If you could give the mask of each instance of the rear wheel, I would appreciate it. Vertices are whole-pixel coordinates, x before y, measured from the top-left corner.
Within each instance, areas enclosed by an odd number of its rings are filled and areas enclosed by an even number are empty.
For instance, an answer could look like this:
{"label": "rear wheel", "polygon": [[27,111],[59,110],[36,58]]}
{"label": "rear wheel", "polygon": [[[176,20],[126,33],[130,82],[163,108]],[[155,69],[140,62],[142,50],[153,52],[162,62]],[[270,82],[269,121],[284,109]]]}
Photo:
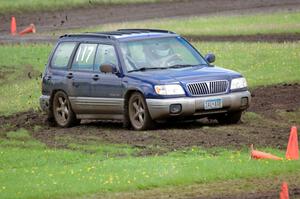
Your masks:
{"label": "rear wheel", "polygon": [[71,105],[67,96],[64,92],[60,91],[56,92],[53,99],[53,114],[55,121],[58,126],[65,127],[69,127],[74,125],[81,122],[78,119],[77,121],[75,113],[72,110]]}
{"label": "rear wheel", "polygon": [[240,122],[242,114],[242,111],[240,111],[236,112],[228,113],[218,116],[217,119],[220,124],[236,124]]}
{"label": "rear wheel", "polygon": [[146,102],[143,95],[140,93],[136,92],[131,95],[128,104],[128,111],[130,122],[132,126],[135,130],[144,130],[152,128],[154,124],[153,125],[153,120],[152,120],[148,110]]}

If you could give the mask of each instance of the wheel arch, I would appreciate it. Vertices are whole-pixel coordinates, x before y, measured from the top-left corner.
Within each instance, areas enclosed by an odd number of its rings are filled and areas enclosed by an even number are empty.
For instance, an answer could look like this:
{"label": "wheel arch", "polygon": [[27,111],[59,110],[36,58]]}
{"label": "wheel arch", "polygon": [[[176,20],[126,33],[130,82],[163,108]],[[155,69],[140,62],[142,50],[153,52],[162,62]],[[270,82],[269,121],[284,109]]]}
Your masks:
{"label": "wheel arch", "polygon": [[128,104],[130,96],[134,93],[137,92],[141,93],[143,96],[144,94],[140,89],[136,88],[130,88],[128,89],[127,90],[124,95],[124,102],[123,106],[124,112],[123,110],[124,114],[124,117],[123,124],[125,128],[130,128],[131,126],[129,117]]}

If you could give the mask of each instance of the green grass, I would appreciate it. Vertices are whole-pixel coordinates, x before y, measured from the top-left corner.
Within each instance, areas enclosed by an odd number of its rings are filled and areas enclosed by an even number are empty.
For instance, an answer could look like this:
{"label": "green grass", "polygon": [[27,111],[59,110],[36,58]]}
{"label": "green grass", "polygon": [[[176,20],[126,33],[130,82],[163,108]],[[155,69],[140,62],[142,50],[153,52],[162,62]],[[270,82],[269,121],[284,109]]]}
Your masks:
{"label": "green grass", "polygon": [[[0,114],[10,114],[15,112],[24,111],[33,108],[37,109],[38,97],[40,96],[41,88],[41,81],[39,77],[40,73],[42,73],[50,52],[53,46],[48,44],[41,44],[37,45],[0,45],[0,61],[1,59],[0,68],[0,75],[2,75],[2,78],[0,78]],[[31,79],[29,79],[28,74],[30,72]]]}
{"label": "green grass", "polygon": [[51,50],[53,46],[52,44],[15,44],[11,45],[7,44],[8,45],[1,45],[1,52],[0,56],[1,62],[0,69],[2,69],[8,67],[31,67],[35,69],[40,70],[44,65],[47,61],[47,59]]}
{"label": "green grass", "polygon": [[58,142],[65,145],[68,148],[74,150],[82,151],[90,153],[96,153],[103,156],[108,157],[116,156],[121,157],[136,155],[139,151],[138,149],[124,144],[117,144],[105,143],[95,137],[91,137],[86,135],[84,135],[84,140],[81,139],[80,136],[76,139],[69,136],[56,136],[55,139]]}
{"label": "green grass", "polygon": [[4,147],[21,148],[29,148],[38,150],[42,150],[46,148],[46,146],[45,144],[33,139],[32,139],[31,135],[27,130],[23,129],[19,129],[18,131],[10,131],[5,133],[3,132],[2,131],[1,135],[5,134],[5,140],[4,138],[0,139],[0,147]]}
{"label": "green grass", "polygon": [[15,1],[7,0],[0,0],[0,13],[10,13],[14,12],[31,11],[40,11],[57,10],[61,10],[66,8],[87,7],[96,5],[119,4],[124,4],[145,3],[164,1],[162,0],[90,0],[92,4],[89,3],[89,0],[63,0],[65,1],[51,0],[44,1],[36,0],[13,0]]}
{"label": "green grass", "polygon": [[21,140],[25,141],[31,139],[31,135],[24,129],[20,129],[20,130],[16,132],[14,131],[8,132],[6,133],[6,137],[10,139]]}
{"label": "green grass", "polygon": [[[138,190],[159,187],[187,185],[196,183],[200,184],[233,179],[240,179],[255,178],[275,176],[279,174],[287,174],[292,172],[296,173],[300,171],[300,161],[258,161],[249,159],[249,155],[247,150],[237,151],[233,151],[222,149],[215,149],[205,150],[195,147],[183,151],[173,152],[163,156],[141,157],[115,157],[107,158],[106,156],[96,153],[89,153],[61,149],[57,150],[45,148],[41,149],[34,146],[30,147],[12,147],[0,144],[0,198],[44,198],[65,197],[82,196],[89,194]],[[283,157],[285,152],[271,149],[263,149]]]}
{"label": "green grass", "polygon": [[2,94],[0,97],[0,113],[3,114],[9,114],[22,111],[25,111],[32,108],[36,110],[38,109],[38,103],[39,97],[41,94],[41,80],[24,80],[22,81],[17,81],[13,83],[7,84],[4,85],[0,87],[0,91]]}
{"label": "green grass", "polygon": [[299,11],[294,13],[280,13],[266,14],[246,15],[224,16],[191,17],[183,18],[152,20],[134,22],[118,23],[108,24],[79,30],[75,30],[72,32],[92,31],[90,32],[99,31],[103,31],[114,30],[122,28],[153,28],[170,30],[185,35],[248,35],[259,34],[282,33],[300,33],[300,23],[299,25],[300,15]]}
{"label": "green grass", "polygon": [[[203,42],[201,43],[192,43],[198,48],[202,54],[213,52],[216,54],[216,65],[222,66],[240,72],[246,77],[251,88],[263,85],[267,85],[285,82],[300,82],[299,60],[300,54],[300,42],[290,43],[237,43],[221,42],[217,43],[211,42]],[[0,83],[0,114],[5,115],[21,111],[25,111],[31,108],[38,109],[38,98],[41,93],[41,85],[39,77],[39,72],[43,72],[45,63],[53,45],[41,44],[33,45],[0,45],[0,74],[5,74]],[[33,78],[29,79],[27,76],[28,71],[32,71]]]}
{"label": "green grass", "polygon": [[294,107],[299,109],[297,109],[288,111],[288,112],[285,110],[279,110],[275,113],[278,114],[283,119],[289,120],[288,121],[289,123],[300,124],[300,108],[296,107]]}

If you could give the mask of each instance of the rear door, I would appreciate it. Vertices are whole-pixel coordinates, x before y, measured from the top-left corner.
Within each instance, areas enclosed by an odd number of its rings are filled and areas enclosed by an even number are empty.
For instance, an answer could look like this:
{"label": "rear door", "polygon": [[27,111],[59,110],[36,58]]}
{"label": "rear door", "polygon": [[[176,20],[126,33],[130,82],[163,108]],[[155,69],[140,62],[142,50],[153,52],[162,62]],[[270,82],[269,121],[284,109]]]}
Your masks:
{"label": "rear door", "polygon": [[99,44],[97,48],[95,59],[94,71],[92,80],[91,93],[91,97],[93,98],[95,107],[94,113],[109,114],[121,114],[123,111],[123,95],[124,89],[122,85],[122,78],[116,74],[108,73],[104,73],[100,72],[100,66],[103,64],[108,64],[115,65],[119,70],[119,63],[116,51],[114,46],[110,44]]}
{"label": "rear door", "polygon": [[68,88],[69,80],[67,77],[68,72],[68,68],[71,62],[71,58],[74,52],[74,50],[77,44],[76,42],[60,42],[57,46],[52,56],[50,63],[50,70],[46,71],[44,79],[45,79],[45,89],[51,88],[53,90],[61,90],[65,91],[68,95],[70,94]]}
{"label": "rear door", "polygon": [[70,99],[72,102],[72,107],[75,112],[81,114],[85,113],[89,113],[92,108],[90,99],[91,95],[91,85],[93,73],[95,55],[97,47],[97,44],[93,43],[80,43],[75,54],[73,58],[73,63],[72,61],[71,67],[67,76],[70,80],[71,83],[69,87],[70,95]]}

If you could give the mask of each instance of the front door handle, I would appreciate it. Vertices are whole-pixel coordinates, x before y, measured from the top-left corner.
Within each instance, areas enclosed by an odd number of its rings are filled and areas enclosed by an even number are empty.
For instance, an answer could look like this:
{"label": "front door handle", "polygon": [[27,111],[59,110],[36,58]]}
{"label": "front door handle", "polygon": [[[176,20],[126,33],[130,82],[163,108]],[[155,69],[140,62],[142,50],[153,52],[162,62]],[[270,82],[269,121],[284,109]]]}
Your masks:
{"label": "front door handle", "polygon": [[99,80],[99,75],[94,75],[92,79],[96,81]]}
{"label": "front door handle", "polygon": [[69,79],[73,78],[73,73],[68,73],[68,75],[66,77]]}

